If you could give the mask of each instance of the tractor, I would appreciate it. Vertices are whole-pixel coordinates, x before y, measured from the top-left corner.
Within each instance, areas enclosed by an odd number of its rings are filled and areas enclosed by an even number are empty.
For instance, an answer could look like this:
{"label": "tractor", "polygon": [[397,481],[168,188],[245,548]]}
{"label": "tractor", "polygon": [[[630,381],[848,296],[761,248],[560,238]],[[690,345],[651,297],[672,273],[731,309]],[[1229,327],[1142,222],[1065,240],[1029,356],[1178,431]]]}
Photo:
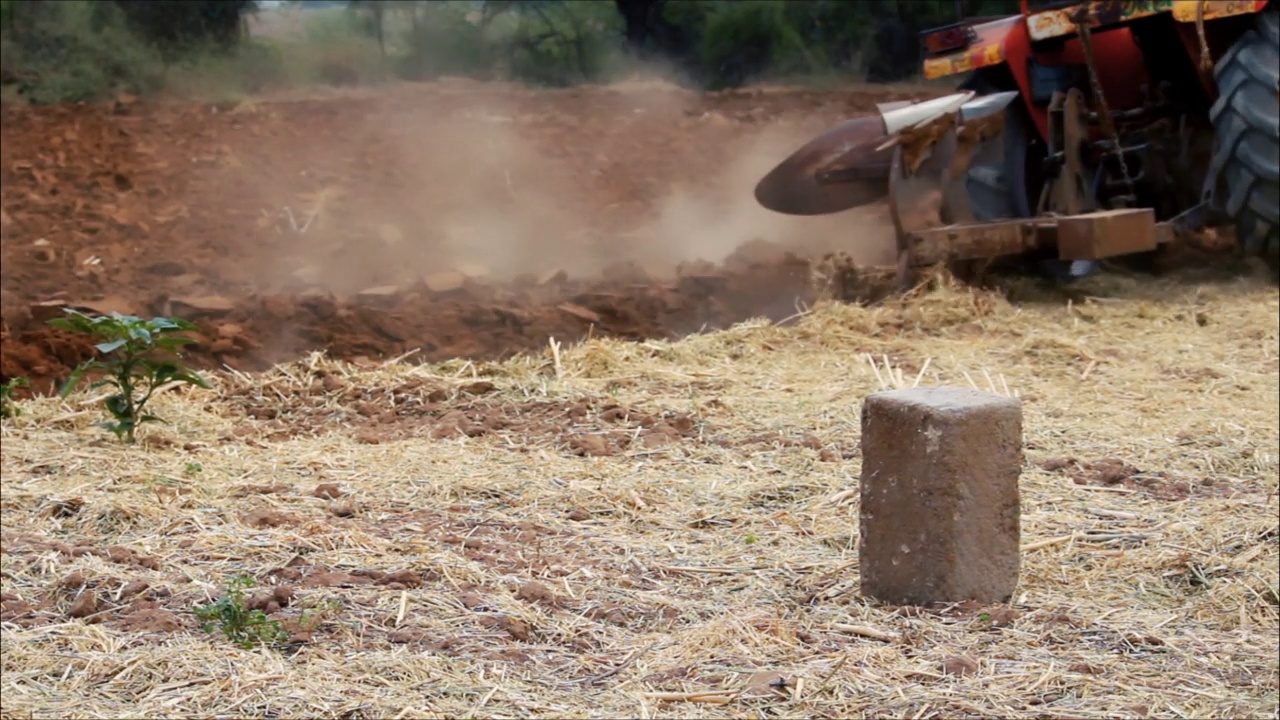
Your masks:
{"label": "tractor", "polygon": [[814,215],[838,212],[886,199],[896,232],[899,281],[909,285],[921,267],[940,264],[956,267],[988,266],[1006,260],[1032,264],[1062,280],[1081,277],[1106,259],[1147,264],[1166,246],[1204,228],[1233,226],[1239,252],[1277,262],[1280,231],[1280,0],[1107,0],[1035,3],[1023,0],[1018,16],[973,19],[922,32],[925,79],[957,78],[957,92],[921,102],[886,103],[872,116],[846,121],[804,145],[759,181],[754,196],[763,207],[789,215]]}

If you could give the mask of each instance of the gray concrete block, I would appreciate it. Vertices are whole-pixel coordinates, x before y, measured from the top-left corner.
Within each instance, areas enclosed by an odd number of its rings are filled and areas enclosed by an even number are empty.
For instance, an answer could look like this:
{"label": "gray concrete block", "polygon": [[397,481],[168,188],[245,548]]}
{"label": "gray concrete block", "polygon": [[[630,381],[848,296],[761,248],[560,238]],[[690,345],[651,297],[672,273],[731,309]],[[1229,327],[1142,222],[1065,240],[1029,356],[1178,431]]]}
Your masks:
{"label": "gray concrete block", "polygon": [[1020,514],[1019,479],[1022,462],[1022,420],[1020,400],[965,388],[935,387],[880,392],[866,397],[862,413],[862,467],[859,552],[862,594],[884,603],[910,605],[960,601],[1005,602],[1013,595],[1020,568]]}

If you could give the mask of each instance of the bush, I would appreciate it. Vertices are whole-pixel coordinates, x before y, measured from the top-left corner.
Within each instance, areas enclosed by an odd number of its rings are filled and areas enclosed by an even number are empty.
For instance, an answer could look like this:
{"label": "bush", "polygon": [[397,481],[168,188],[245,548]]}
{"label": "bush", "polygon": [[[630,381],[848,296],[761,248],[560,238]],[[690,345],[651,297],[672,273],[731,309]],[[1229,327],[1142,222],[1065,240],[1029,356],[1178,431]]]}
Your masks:
{"label": "bush", "polygon": [[481,79],[500,78],[553,87],[606,80],[618,71],[621,54],[621,21],[611,0],[579,0],[572,2],[548,2],[544,0],[524,0],[496,6],[488,15],[467,2],[431,2],[408,18],[409,27],[403,32],[405,55],[396,63],[399,76],[420,81],[450,75]]}
{"label": "bush", "polygon": [[509,78],[540,85],[563,86],[584,82],[606,81],[618,68],[617,60],[621,57],[621,23],[612,2],[597,0],[583,0],[575,2],[527,3],[514,13],[516,25],[509,35],[499,41],[507,52]]}
{"label": "bush", "polygon": [[194,100],[218,103],[237,101],[246,95],[296,84],[298,78],[290,71],[285,50],[277,46],[250,41],[228,51],[212,48],[191,52],[166,68],[163,85],[165,92]]}
{"label": "bush", "polygon": [[[238,16],[250,4],[236,0],[228,2],[108,2],[101,0],[0,0],[0,83],[8,87],[9,94],[37,104],[107,100],[119,93],[148,94],[164,89],[219,98],[251,92],[284,80],[284,65],[277,51],[264,45],[238,44]],[[146,33],[155,40],[146,40],[139,33]]]}
{"label": "bush", "polygon": [[486,33],[488,26],[482,25],[480,13],[467,7],[470,3],[439,2],[428,4],[409,18],[408,26],[400,32],[406,52],[395,60],[395,71],[402,78],[412,80],[429,80],[444,76],[462,76],[486,79],[493,76],[497,58],[494,45]]}
{"label": "bush", "polygon": [[58,2],[38,2],[7,0],[0,8],[0,77],[6,85],[14,85],[21,97],[36,103],[95,101],[110,97],[120,92],[145,93],[157,90],[163,84],[163,63],[158,52],[138,40],[126,27],[122,13],[114,4],[89,0],[65,0]]}
{"label": "bush", "polygon": [[129,28],[149,44],[159,48],[167,60],[180,59],[194,48],[216,47],[227,51],[241,40],[242,20],[257,4],[252,0],[113,0],[111,4],[120,9]]}
{"label": "bush", "polygon": [[712,89],[739,85],[767,70],[788,74],[795,74],[811,68],[813,64],[802,38],[788,16],[786,2],[778,0],[743,0],[733,3],[718,3],[712,6],[706,17],[699,50],[700,60],[708,73]]}

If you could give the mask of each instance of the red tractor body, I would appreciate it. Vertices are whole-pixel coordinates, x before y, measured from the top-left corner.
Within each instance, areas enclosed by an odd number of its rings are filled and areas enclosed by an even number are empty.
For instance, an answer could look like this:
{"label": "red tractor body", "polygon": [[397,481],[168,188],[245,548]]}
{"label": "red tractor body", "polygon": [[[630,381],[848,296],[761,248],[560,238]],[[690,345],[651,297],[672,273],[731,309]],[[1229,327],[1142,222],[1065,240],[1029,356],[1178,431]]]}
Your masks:
{"label": "red tractor body", "polygon": [[1243,250],[1276,261],[1280,248],[1280,0],[1104,0],[1027,3],[1018,16],[969,20],[922,33],[926,79],[964,76],[956,94],[920,103],[887,103],[875,117],[850,120],[805,145],[759,182],[755,197],[768,208],[795,215],[836,212],[887,196],[898,235],[900,270],[938,262],[954,263],[1014,256],[1034,257],[1074,276],[1106,257],[1149,255],[1188,231],[1211,225],[1232,226]]}
{"label": "red tractor body", "polygon": [[[1107,104],[1113,109],[1132,109],[1144,103],[1143,88],[1151,81],[1133,25],[1159,23],[1161,34],[1173,35],[1186,58],[1197,63],[1200,52],[1197,26],[1204,28],[1211,59],[1216,62],[1249,23],[1251,15],[1263,11],[1269,0],[1134,0],[1096,0],[1085,3],[1041,3],[1038,8],[1023,0],[1021,15],[993,19],[978,19],[923,32],[926,57],[922,72],[930,80],[1002,66],[1007,68],[1041,137],[1048,135],[1047,103],[1036,87],[1051,82],[1056,70],[1083,66],[1088,61],[1073,18],[1082,13],[1093,33],[1093,50]],[[1218,98],[1212,70],[1197,67],[1194,77],[1212,102]]]}

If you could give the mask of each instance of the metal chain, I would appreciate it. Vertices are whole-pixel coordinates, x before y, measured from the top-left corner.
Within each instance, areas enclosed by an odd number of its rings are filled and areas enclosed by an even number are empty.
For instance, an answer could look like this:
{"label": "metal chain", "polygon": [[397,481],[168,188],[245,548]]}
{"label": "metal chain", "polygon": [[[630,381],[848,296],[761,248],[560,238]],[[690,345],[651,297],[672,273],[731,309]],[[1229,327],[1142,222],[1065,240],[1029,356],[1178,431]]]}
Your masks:
{"label": "metal chain", "polygon": [[1211,71],[1213,67],[1210,49],[1207,42],[1204,24],[1204,16],[1209,0],[1200,0],[1197,6],[1196,19],[1196,26],[1197,36],[1200,47],[1200,69],[1205,72]]}
{"label": "metal chain", "polygon": [[1110,136],[1113,151],[1119,163],[1123,179],[1130,198],[1136,199],[1133,181],[1129,174],[1115,123],[1103,93],[1103,89],[1097,71],[1091,31],[1087,23],[1089,5],[1083,5],[1071,18],[1077,27],[1085,57],[1092,92],[1098,104],[1097,114],[1102,130]]}

